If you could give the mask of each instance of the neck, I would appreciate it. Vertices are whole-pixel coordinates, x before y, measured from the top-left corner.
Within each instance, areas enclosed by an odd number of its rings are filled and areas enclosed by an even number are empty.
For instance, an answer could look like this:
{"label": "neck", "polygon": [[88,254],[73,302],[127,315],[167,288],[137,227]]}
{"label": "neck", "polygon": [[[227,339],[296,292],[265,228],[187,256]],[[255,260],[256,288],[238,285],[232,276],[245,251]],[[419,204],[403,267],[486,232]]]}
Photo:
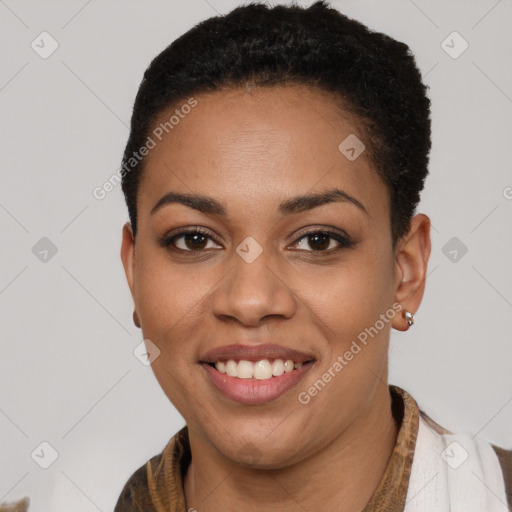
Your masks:
{"label": "neck", "polygon": [[202,439],[189,431],[191,446],[195,448],[193,458],[185,476],[184,485],[187,509],[207,510],[211,512],[230,510],[259,511],[266,508],[281,512],[296,511],[298,507],[307,510],[316,510],[320,501],[324,510],[339,510],[339,504],[343,502],[343,510],[347,512],[360,512],[371,498],[385,471],[398,434],[398,425],[392,414],[391,399],[388,388],[382,386],[367,413],[351,425],[323,449],[307,459],[288,467],[272,470],[255,470],[241,467],[225,459],[221,461],[209,453],[209,449]]}

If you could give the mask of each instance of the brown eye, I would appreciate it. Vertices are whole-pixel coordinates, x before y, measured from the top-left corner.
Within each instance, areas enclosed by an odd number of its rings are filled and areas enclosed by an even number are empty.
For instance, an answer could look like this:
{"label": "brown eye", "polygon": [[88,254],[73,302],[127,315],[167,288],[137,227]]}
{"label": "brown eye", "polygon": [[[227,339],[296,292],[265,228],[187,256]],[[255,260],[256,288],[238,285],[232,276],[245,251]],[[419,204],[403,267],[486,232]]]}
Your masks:
{"label": "brown eye", "polygon": [[160,241],[160,245],[173,250],[185,252],[194,252],[212,249],[208,245],[209,241],[214,241],[213,237],[208,232],[198,228],[193,228],[182,231],[172,236],[166,236]]}
{"label": "brown eye", "polygon": [[308,240],[309,246],[315,250],[323,250],[328,249],[330,244],[331,238],[329,235],[322,233],[316,233],[314,234],[308,235]]}
{"label": "brown eye", "polygon": [[191,250],[201,250],[205,248],[207,244],[207,236],[198,233],[196,234],[190,234],[190,233],[178,238],[175,241],[183,237],[183,240],[185,247]]}
{"label": "brown eye", "polygon": [[[332,231],[312,231],[302,235],[295,243],[294,246],[298,246],[299,250],[304,250],[310,252],[333,252],[343,248],[347,248],[354,244],[349,237]],[[307,249],[308,246],[312,249]]]}

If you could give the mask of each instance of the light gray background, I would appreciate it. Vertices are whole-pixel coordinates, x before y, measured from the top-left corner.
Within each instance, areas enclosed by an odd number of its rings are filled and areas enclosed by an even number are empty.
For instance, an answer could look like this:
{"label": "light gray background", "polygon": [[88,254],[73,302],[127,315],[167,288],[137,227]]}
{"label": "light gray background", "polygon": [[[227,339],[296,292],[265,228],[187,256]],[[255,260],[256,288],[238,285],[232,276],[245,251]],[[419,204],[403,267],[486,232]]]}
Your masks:
{"label": "light gray background", "polygon": [[[120,186],[99,202],[91,193],[119,168],[137,87],[150,60],[173,40],[204,18],[228,11],[241,3],[233,0],[141,1],[66,0],[49,2],[0,0],[0,32],[2,59],[0,72],[1,150],[0,225],[2,236],[0,279],[1,358],[0,362],[0,502],[31,496],[31,511],[111,511],[127,476],[157,452],[184,423],[163,394],[150,368],[142,365],[131,352],[142,340],[141,332],[131,324],[132,303],[119,256],[121,233],[127,214]],[[428,85],[433,105],[433,147],[430,170],[420,209],[431,217],[433,246],[425,296],[414,327],[406,333],[392,332],[390,380],[411,392],[422,408],[448,429],[470,431],[501,446],[512,448],[512,271],[512,171],[512,132],[511,1],[339,0],[330,3],[348,15],[409,44]],[[60,46],[48,59],[42,59],[30,46],[43,30],[49,32]],[[58,451],[58,459],[45,471],[29,455],[45,440]],[[449,56],[440,44],[455,30],[470,44],[457,60]],[[43,236],[54,242],[59,252],[44,264],[31,251]],[[450,261],[442,247],[455,236],[469,249],[457,262]]]}

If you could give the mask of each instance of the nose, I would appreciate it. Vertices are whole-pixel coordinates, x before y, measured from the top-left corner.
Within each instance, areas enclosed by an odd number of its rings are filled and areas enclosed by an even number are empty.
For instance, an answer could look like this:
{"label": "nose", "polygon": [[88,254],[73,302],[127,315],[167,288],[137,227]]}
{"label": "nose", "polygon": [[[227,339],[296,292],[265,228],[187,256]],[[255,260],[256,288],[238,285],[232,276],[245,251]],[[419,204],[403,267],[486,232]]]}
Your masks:
{"label": "nose", "polygon": [[247,258],[243,251],[233,253],[229,262],[230,270],[213,294],[211,305],[214,314],[221,319],[232,318],[246,326],[260,326],[266,317],[280,317],[286,319],[293,317],[297,307],[297,301],[286,277],[286,266],[290,264],[284,261],[276,262],[272,255],[270,250],[264,250],[253,261],[251,257]]}

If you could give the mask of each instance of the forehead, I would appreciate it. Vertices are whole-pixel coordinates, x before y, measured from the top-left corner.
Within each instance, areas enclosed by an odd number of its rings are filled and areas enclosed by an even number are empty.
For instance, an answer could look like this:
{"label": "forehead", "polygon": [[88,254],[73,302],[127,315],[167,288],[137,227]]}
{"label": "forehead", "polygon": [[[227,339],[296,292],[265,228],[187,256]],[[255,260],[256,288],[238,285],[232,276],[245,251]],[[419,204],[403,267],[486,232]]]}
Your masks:
{"label": "forehead", "polygon": [[[149,211],[167,190],[206,194],[233,205],[247,206],[248,197],[253,198],[252,208],[266,210],[272,201],[278,203],[287,197],[337,186],[356,197],[378,216],[387,206],[387,189],[363,152],[356,160],[347,158],[344,141],[352,142],[358,139],[364,144],[364,134],[354,118],[340,109],[335,99],[330,93],[303,86],[281,86],[272,88],[232,89],[194,96],[197,103],[193,108],[180,109],[180,103],[160,113],[150,135],[155,141],[155,146],[148,154],[138,196],[138,208],[141,215]],[[155,134],[161,133],[161,141]]]}

